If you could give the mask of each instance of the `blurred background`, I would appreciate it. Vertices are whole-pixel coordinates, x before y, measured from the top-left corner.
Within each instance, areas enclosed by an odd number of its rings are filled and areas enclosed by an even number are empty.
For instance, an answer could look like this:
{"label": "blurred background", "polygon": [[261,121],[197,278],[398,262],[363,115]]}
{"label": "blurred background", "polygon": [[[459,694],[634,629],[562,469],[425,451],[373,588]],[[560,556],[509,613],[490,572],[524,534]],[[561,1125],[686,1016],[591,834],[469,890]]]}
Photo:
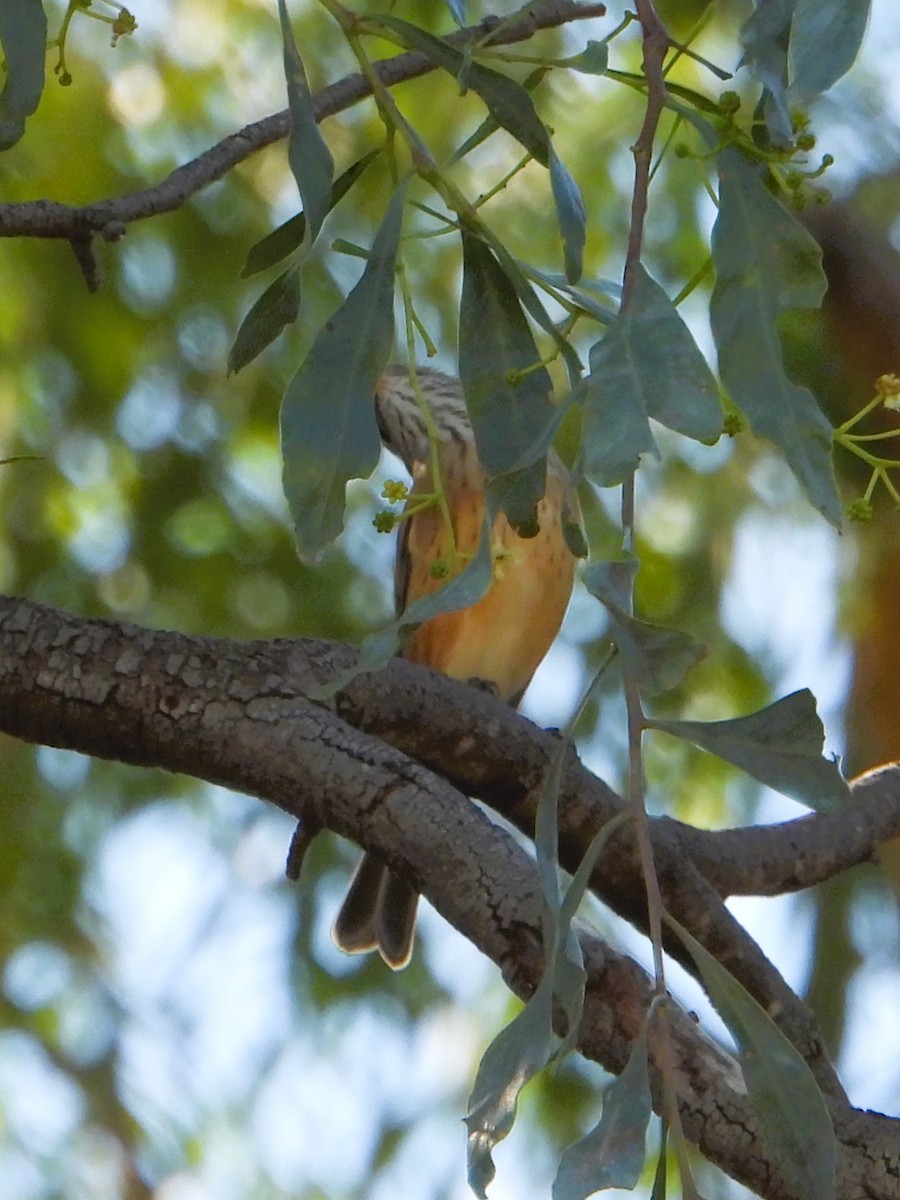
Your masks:
{"label": "blurred background", "polygon": [[[236,1200],[466,1197],[463,1113],[480,1052],[516,1010],[495,969],[426,906],[413,965],[396,977],[378,961],[345,959],[328,933],[357,850],[333,837],[318,840],[298,887],[282,880],[291,821],[257,801],[191,780],[0,740],[0,1200],[85,1197]],[[306,275],[299,323],[238,376],[226,377],[226,358],[241,318],[273,275],[240,279],[248,247],[299,208],[282,143],[257,154],[175,213],[133,225],[119,245],[99,245],[104,284],[88,295],[68,246],[40,240],[0,241],[0,456],[39,456],[0,468],[0,587],[78,613],[231,638],[306,635],[357,642],[391,615],[391,540],[371,528],[382,478],[399,474],[396,462],[350,488],[347,532],[316,569],[298,563],[280,484],[278,399],[318,328],[359,273],[359,260],[330,250],[336,238],[369,245],[389,190],[377,161],[331,217]],[[641,614],[692,632],[710,653],[661,711],[705,720],[744,714],[800,686],[815,691],[832,750],[855,772],[900,754],[900,525],[894,508],[878,504],[872,524],[835,533],[810,509],[778,457],[747,434],[709,448],[661,434],[665,457],[639,473]],[[0,199],[88,202],[144,188],[224,136],[286,104],[275,0],[134,0],[138,32],[111,49],[109,26],[77,16],[67,46],[68,89],[52,79],[22,141],[0,158]],[[818,146],[837,160],[822,180],[834,203],[805,215],[823,244],[831,291],[822,313],[795,314],[783,327],[788,363],[839,423],[869,400],[878,374],[900,371],[900,24],[892,0],[877,0],[860,63],[811,113]],[[855,1104],[900,1114],[900,927],[888,873],[870,867],[805,896],[733,905],[793,986],[813,1002]],[[641,99],[611,81],[558,70],[545,77],[534,98],[588,204],[588,278],[621,278]],[[559,1152],[598,1118],[603,1071],[573,1059],[527,1088],[517,1129],[499,1151],[492,1200],[548,1195]],[[653,808],[708,828],[782,819],[798,810],[693,748],[660,735],[646,743]],[[709,163],[669,155],[653,182],[647,244],[648,267],[674,296],[702,263],[715,210],[705,189]],[[529,690],[524,710],[540,724],[564,725],[604,649],[601,609],[577,590],[561,636]],[[403,256],[442,368],[453,371],[459,272],[457,241],[406,239]],[[562,270],[544,171],[529,168],[483,210],[516,253],[546,271]],[[397,88],[398,103],[440,160],[477,126],[484,112],[443,74]],[[657,7],[679,40],[706,18],[696,49],[731,70],[747,3],[668,0]],[[613,681],[587,711],[577,733],[582,758],[615,786],[622,781],[625,724]],[[313,89],[354,68],[337,28],[312,0],[290,6]],[[382,139],[371,101],[324,124],[338,172]],[[456,170],[472,196],[487,190],[519,153],[496,137]],[[564,55],[610,33],[625,6],[611,2],[609,17],[539,36],[542,52]],[[617,497],[585,496],[593,545],[608,545]],[[395,13],[445,33],[450,10],[427,0],[401,0]],[[641,940],[596,905],[589,914],[602,931],[647,959]],[[681,308],[705,351],[711,349],[702,286]],[[696,987],[673,969],[673,989],[725,1036]],[[748,1194],[703,1166],[698,1183],[709,1200]],[[640,49],[632,29],[612,44],[612,64],[636,70]],[[678,78],[716,96],[724,85],[684,59]],[[867,484],[836,461],[847,501]],[[469,19],[515,7],[468,4]],[[577,345],[584,352],[601,330],[584,326]],[[53,33],[66,6],[47,0]],[[564,427],[561,450],[571,452],[577,430]]]}

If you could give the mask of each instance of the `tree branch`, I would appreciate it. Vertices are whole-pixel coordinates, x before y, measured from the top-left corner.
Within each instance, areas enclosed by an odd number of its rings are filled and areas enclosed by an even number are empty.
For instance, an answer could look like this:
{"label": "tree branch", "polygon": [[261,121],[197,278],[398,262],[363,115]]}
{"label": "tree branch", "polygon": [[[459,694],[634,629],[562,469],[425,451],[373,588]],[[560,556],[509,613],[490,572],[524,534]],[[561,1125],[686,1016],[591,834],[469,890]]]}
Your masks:
{"label": "tree branch", "polygon": [[[303,815],[303,796],[329,795],[330,773],[350,777],[375,765],[366,757],[377,744],[383,756],[389,742],[405,764],[410,757],[465,792],[485,800],[531,836],[535,806],[558,742],[494,699],[462,684],[396,659],[378,678],[358,676],[329,710],[305,699],[311,687],[352,666],[356,654],[348,648],[308,641],[235,643],[157,633],[107,622],[82,621],[20,601],[5,600],[0,611],[0,726],[23,738],[191,774],[259,795],[298,817]],[[666,908],[701,941],[770,1012],[810,1064],[823,1090],[837,1097],[844,1095],[823,1046],[815,1019],[732,915],[685,851],[693,831],[666,820],[653,822],[654,849]],[[560,808],[560,847],[562,865],[574,871],[596,830],[621,809],[621,800],[572,758],[564,777]],[[646,901],[638,852],[628,828],[612,839],[592,878],[592,888],[610,906],[646,932]],[[369,846],[371,834],[357,810],[349,815],[329,809],[316,820]],[[404,872],[405,855],[387,835],[375,848]],[[264,719],[275,724],[264,732],[273,745],[259,746],[263,732],[250,722]],[[691,970],[682,947],[673,940],[667,948]],[[35,638],[28,632],[35,621],[46,631]],[[297,771],[306,764],[311,777],[298,781]],[[234,698],[234,708],[223,706],[222,692]],[[285,754],[281,738],[291,739],[290,754]],[[422,888],[422,878],[410,869],[412,881]]]}
{"label": "tree branch", "polygon": [[[60,238],[82,244],[96,234],[111,242],[123,237],[129,223],[176,210],[193,194],[217,180],[255,152],[287,136],[289,129],[289,113],[284,109],[233,133],[194,159],[178,167],[157,184],[125,196],[76,207],[45,199],[0,205],[0,237],[29,237]],[[486,39],[497,45],[527,40],[540,30],[557,27],[570,22],[605,15],[605,5],[574,0],[545,0],[536,6],[526,6],[519,15],[508,21],[492,17],[449,36],[446,40],[457,45]],[[352,74],[319,91],[313,99],[318,122],[354,105],[371,94],[371,86],[362,74]],[[419,51],[403,53],[374,65],[380,80],[389,87],[421,76],[437,69],[434,61]]]}
{"label": "tree branch", "polygon": [[[449,783],[396,747],[349,722],[369,684],[361,681],[356,696],[330,704],[311,704],[302,691],[354,657],[348,649],[309,642],[231,642],[151,631],[107,621],[83,620],[21,600],[0,600],[0,727],[13,736],[182,772],[252,793],[357,840],[376,851],[432,899],[439,911],[500,966],[509,985],[522,998],[533,993],[543,970],[539,889],[534,864],[506,833]],[[708,1157],[768,1200],[794,1200],[764,1151],[736,1064],[673,1002],[670,1017],[676,1060],[677,1099],[686,1130]],[[611,1070],[620,1071],[653,992],[651,981],[635,963],[582,930],[589,981],[580,1047]],[[379,676],[379,692],[396,708],[407,702],[417,715],[475,708],[494,713],[483,724],[477,711],[456,749],[457,760],[485,760],[499,741],[505,707],[463,685],[398,660]],[[838,1097],[831,1105],[841,1146],[839,1195],[882,1200],[895,1196],[900,1176],[898,1122],[848,1109]],[[510,713],[541,747],[549,736]]]}

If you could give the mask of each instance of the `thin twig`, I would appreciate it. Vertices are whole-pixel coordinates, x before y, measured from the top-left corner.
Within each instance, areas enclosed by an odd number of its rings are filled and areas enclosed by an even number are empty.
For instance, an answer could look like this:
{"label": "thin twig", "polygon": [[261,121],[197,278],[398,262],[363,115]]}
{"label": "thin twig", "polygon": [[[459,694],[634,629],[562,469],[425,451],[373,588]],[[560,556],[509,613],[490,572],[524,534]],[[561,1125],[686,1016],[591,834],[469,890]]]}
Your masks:
{"label": "thin twig", "polygon": [[[197,191],[217,180],[259,150],[287,136],[289,128],[288,110],[282,110],[231,134],[154,185],[125,196],[76,207],[43,199],[0,206],[0,237],[39,237],[84,240],[98,234],[111,241],[121,237],[129,223],[175,210]],[[455,45],[486,39],[502,44],[526,40],[542,29],[553,28],[574,21],[605,15],[603,3],[581,3],[576,0],[548,0],[509,24],[491,16],[479,24],[454,33],[446,39]],[[371,85],[362,74],[352,74],[321,90],[314,98],[316,117],[319,122],[352,106],[371,94]],[[424,53],[412,50],[375,64],[377,74],[386,87],[425,75],[437,67]]]}

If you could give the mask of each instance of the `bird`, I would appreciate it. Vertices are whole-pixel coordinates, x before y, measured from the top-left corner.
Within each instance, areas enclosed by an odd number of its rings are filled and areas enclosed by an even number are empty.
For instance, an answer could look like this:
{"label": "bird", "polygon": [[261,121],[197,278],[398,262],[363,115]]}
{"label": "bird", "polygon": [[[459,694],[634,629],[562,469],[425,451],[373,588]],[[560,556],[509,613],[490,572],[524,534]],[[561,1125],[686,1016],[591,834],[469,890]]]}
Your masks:
{"label": "bird", "polygon": [[[576,489],[563,462],[552,448],[548,454],[545,494],[537,505],[538,532],[532,537],[518,536],[503,513],[496,515],[490,532],[495,575],[484,597],[468,608],[436,615],[413,630],[400,648],[400,656],[455,678],[489,683],[499,697],[516,707],[559,630],[573,590],[576,561],[566,529],[582,527]],[[407,367],[392,366],[378,379],[374,403],[383,444],[401,458],[414,481],[406,503],[395,554],[394,588],[396,614],[444,585],[448,560],[459,568],[477,551],[485,520],[486,475],[480,461],[460,381],[430,368],[416,367],[414,385]],[[353,955],[378,950],[385,963],[396,971],[406,966],[412,952],[419,894],[370,851],[363,854],[333,927],[333,940],[340,949]],[[441,505],[422,502],[435,491],[429,435],[416,395],[417,388],[428,404],[436,436],[436,458],[455,543],[456,559]]]}

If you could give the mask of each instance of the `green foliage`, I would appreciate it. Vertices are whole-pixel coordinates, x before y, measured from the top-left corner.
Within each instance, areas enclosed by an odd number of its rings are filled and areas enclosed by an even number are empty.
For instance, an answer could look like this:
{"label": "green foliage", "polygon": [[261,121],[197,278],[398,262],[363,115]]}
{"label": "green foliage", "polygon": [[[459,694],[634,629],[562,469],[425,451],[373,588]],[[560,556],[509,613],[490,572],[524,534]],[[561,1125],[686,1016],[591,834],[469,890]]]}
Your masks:
{"label": "green foliage", "polygon": [[613,1187],[633,1190],[640,1180],[645,1160],[647,1130],[652,1114],[648,1068],[647,1023],[632,1044],[628,1060],[621,1073],[605,1092],[601,1119],[593,1129],[564,1152],[553,1188],[553,1200],[584,1200],[593,1193]]}
{"label": "green foliage", "polygon": [[288,161],[300,192],[305,219],[304,246],[310,246],[317,236],[332,203],[333,161],[329,150],[319,130],[304,66],[292,32],[284,0],[277,0],[284,47],[284,62],[290,117],[290,130],[288,142]]}
{"label": "green foliage", "polygon": [[[75,88],[43,87],[43,7],[35,0],[0,1],[0,39],[8,63],[0,106],[3,196],[12,202],[46,196],[75,205],[143,188],[242,126],[263,106],[283,108],[285,88],[292,124],[288,151],[271,147],[197,194],[175,214],[131,226],[119,244],[97,246],[106,277],[99,295],[81,298],[81,284],[66,245],[0,242],[0,435],[6,461],[37,456],[38,462],[1,471],[0,577],[7,588],[79,611],[238,637],[309,635],[363,642],[362,669],[377,669],[393,654],[406,629],[443,610],[470,605],[488,590],[493,570],[487,530],[476,557],[440,591],[389,625],[389,550],[370,528],[379,440],[370,403],[375,380],[393,354],[395,290],[406,317],[401,355],[457,357],[484,462],[494,477],[490,497],[525,528],[542,486],[541,464],[553,439],[592,485],[620,484],[637,467],[648,477],[636,528],[640,572],[596,561],[584,573],[606,616],[581,616],[568,642],[585,675],[615,642],[619,661],[667,716],[645,719],[718,758],[647,742],[647,775],[684,811],[734,821],[735,773],[725,763],[817,806],[843,798],[837,767],[821,755],[823,732],[808,692],[762,708],[778,669],[740,644],[717,620],[733,529],[768,510],[759,471],[778,471],[748,433],[711,449],[722,425],[719,388],[694,339],[708,300],[705,233],[698,218],[711,160],[720,172],[710,313],[726,400],[784,457],[813,506],[835,524],[840,512],[829,459],[832,434],[810,393],[787,376],[781,346],[787,312],[821,299],[821,273],[814,244],[782,202],[788,172],[807,170],[792,105],[832,83],[856,54],[867,5],[759,4],[743,30],[748,67],[764,86],[765,130],[740,73],[728,99],[711,93],[706,69],[673,51],[641,262],[631,263],[631,291],[607,279],[627,246],[630,194],[620,181],[646,107],[636,28],[540,35],[522,62],[515,49],[455,49],[434,32],[490,10],[410,1],[381,17],[361,4],[360,62],[321,6],[276,10],[240,0],[202,10],[202,37],[180,11],[169,28],[140,35],[112,55],[97,39],[72,40],[61,77]],[[343,853],[326,843],[311,851],[309,880],[299,893],[274,887],[288,831],[247,799],[108,765],[4,747],[0,890],[4,893],[3,961],[57,953],[74,983],[39,1000],[5,982],[3,1026],[49,1048],[55,1078],[76,1082],[85,1120],[108,1133],[136,1179],[215,1171],[217,1138],[266,1127],[265,1090],[284,1088],[283,1042],[331,1073],[369,1021],[368,1054],[465,1009],[469,1046],[483,1044],[488,977],[475,997],[421,956],[395,989],[374,965],[345,967],[317,933],[346,873]],[[189,824],[208,850],[209,876],[222,876],[157,1005],[147,980],[129,991],[95,865],[146,811],[177,828]],[[552,1095],[552,1084],[537,1074],[568,1042],[551,1024],[557,1004],[576,1028],[584,985],[573,922],[591,858],[565,890],[557,877],[551,778],[538,828],[548,975],[522,1013],[487,1051],[470,1100],[471,1178],[482,1192],[493,1169],[491,1150],[510,1128],[522,1084]],[[280,1004],[223,1105],[174,990],[207,937],[275,895]],[[827,1196],[831,1174],[818,1093],[735,983],[698,955],[709,991],[739,1042],[766,1136],[784,1157],[800,1157],[808,1195]],[[646,1028],[607,1095],[600,1124],[562,1158],[555,1196],[587,1195],[593,1186],[634,1186],[647,1123]],[[415,1140],[408,1107],[358,1083],[371,1155],[344,1167],[346,1183],[293,1177],[287,1186],[268,1162],[254,1181],[259,1194],[360,1195],[377,1184],[403,1194],[391,1172]],[[317,126],[311,86],[372,65],[365,48],[386,37],[420,48],[443,69]],[[145,1012],[160,1042],[191,1065],[191,1082],[175,1098],[156,1095],[130,1060]],[[209,1011],[237,1011],[264,991],[256,958],[245,974],[226,959],[205,984]],[[578,723],[612,763],[625,759],[610,717],[614,672],[607,672]],[[597,561],[623,541],[589,486],[586,531]],[[453,1129],[475,1063],[450,1068],[442,1098]],[[78,1184],[61,1148],[41,1163],[61,1195]],[[110,1031],[89,1054],[72,1031],[73,995],[85,1027]],[[249,309],[244,277],[283,265]],[[686,721],[689,703],[715,714],[754,711],[749,718]],[[782,478],[779,520],[795,518],[800,505]],[[170,890],[165,855],[154,879],[154,903]],[[249,995],[221,1003],[221,989],[244,977]],[[363,263],[334,253],[335,243],[366,247]],[[555,1115],[574,1138],[583,1111]],[[732,27],[708,16],[718,50]]]}
{"label": "green foliage", "polygon": [[463,282],[460,306],[459,345],[459,368],[481,460],[491,477],[516,472],[515,486],[506,493],[505,508],[512,524],[520,529],[534,524],[536,505],[544,490],[546,458],[542,452],[536,459],[532,450],[552,417],[550,377],[538,362],[537,348],[514,289],[498,261],[478,236],[463,226]]}
{"label": "green foliage", "polygon": [[834,811],[849,800],[849,789],[836,762],[823,759],[824,729],[816,711],[815,698],[805,689],[778,701],[759,712],[737,719],[714,722],[648,720],[648,726],[683,738],[742,769],[759,781],[812,808],[822,811]]}
{"label": "green foliage", "polygon": [[392,356],[394,327],[393,310],[394,276],[405,198],[404,185],[395,191],[362,275],[340,308],[321,329],[304,362],[286,390],[281,409],[281,435],[285,492],[294,520],[299,552],[303,559],[313,559],[337,536],[343,525],[344,496],[348,479],[372,474],[381,449],[373,406],[374,387]]}
{"label": "green foliage", "polygon": [[650,697],[675,688],[689,671],[704,655],[705,649],[688,635],[676,630],[656,626],[632,616],[621,606],[623,567],[625,575],[633,575],[634,562],[592,563],[583,573],[585,587],[603,604],[609,615],[616,647],[643,692]]}
{"label": "green foliage", "polygon": [[[249,277],[274,265],[295,251],[304,243],[306,236],[306,212],[300,212],[279,226],[250,248],[244,268],[241,273],[242,277]],[[331,190],[328,211],[332,210],[348,192],[370,164],[382,152],[374,147],[354,163],[335,180]]]}
{"label": "green foliage", "polygon": [[722,429],[722,417],[716,382],[688,329],[663,290],[639,263],[635,268],[630,297],[605,335],[590,350],[590,373],[585,382],[582,402],[584,410],[582,463],[585,474],[601,486],[616,486],[637,468],[642,454],[657,453],[648,418],[698,441],[715,441]]}
{"label": "green foliage", "polygon": [[298,318],[300,304],[300,267],[292,266],[276,278],[255,301],[242,322],[229,354],[228,363],[229,374],[237,372],[251,362],[291,324]]}
{"label": "green foliage", "polygon": [[673,920],[669,922],[696,962],[707,991],[738,1045],[743,1076],[767,1145],[771,1147],[785,1176],[792,1182],[802,1200],[828,1200],[835,1196],[836,1145],[831,1118],[808,1064],[759,1004],[711,954]]}
{"label": "green foliage", "polygon": [[720,208],[711,243],[717,277],[710,303],[710,318],[718,349],[721,377],[733,401],[745,412],[756,434],[771,438],[783,452],[813,505],[837,527],[841,523],[841,509],[831,465],[831,428],[810,391],[790,381],[784,373],[776,321],[786,309],[819,306],[826,284],[820,265],[821,252],[813,239],[766,189],[757,170],[732,149],[720,155]]}
{"label": "green foliage", "polygon": [[0,46],[5,56],[5,80],[0,97],[0,150],[6,150],[23,136],[26,119],[36,110],[44,85],[44,65],[46,34],[46,20],[40,0],[8,0],[0,9]]}
{"label": "green foliage", "polygon": [[[483,1198],[495,1172],[492,1153],[497,1143],[509,1134],[515,1121],[519,1096],[524,1086],[550,1063],[571,1052],[575,1046],[582,1015],[586,977],[580,946],[571,924],[586,893],[592,871],[607,842],[625,819],[619,816],[598,831],[561,898],[558,878],[557,811],[562,768],[569,748],[569,732],[562,739],[540,797],[535,833],[538,867],[541,880],[546,968],[540,984],[519,1014],[493,1040],[482,1057],[469,1100],[466,1119],[468,1134],[468,1177],[475,1194]],[[562,1015],[566,1034],[560,1035],[554,1028],[554,1014]]]}

